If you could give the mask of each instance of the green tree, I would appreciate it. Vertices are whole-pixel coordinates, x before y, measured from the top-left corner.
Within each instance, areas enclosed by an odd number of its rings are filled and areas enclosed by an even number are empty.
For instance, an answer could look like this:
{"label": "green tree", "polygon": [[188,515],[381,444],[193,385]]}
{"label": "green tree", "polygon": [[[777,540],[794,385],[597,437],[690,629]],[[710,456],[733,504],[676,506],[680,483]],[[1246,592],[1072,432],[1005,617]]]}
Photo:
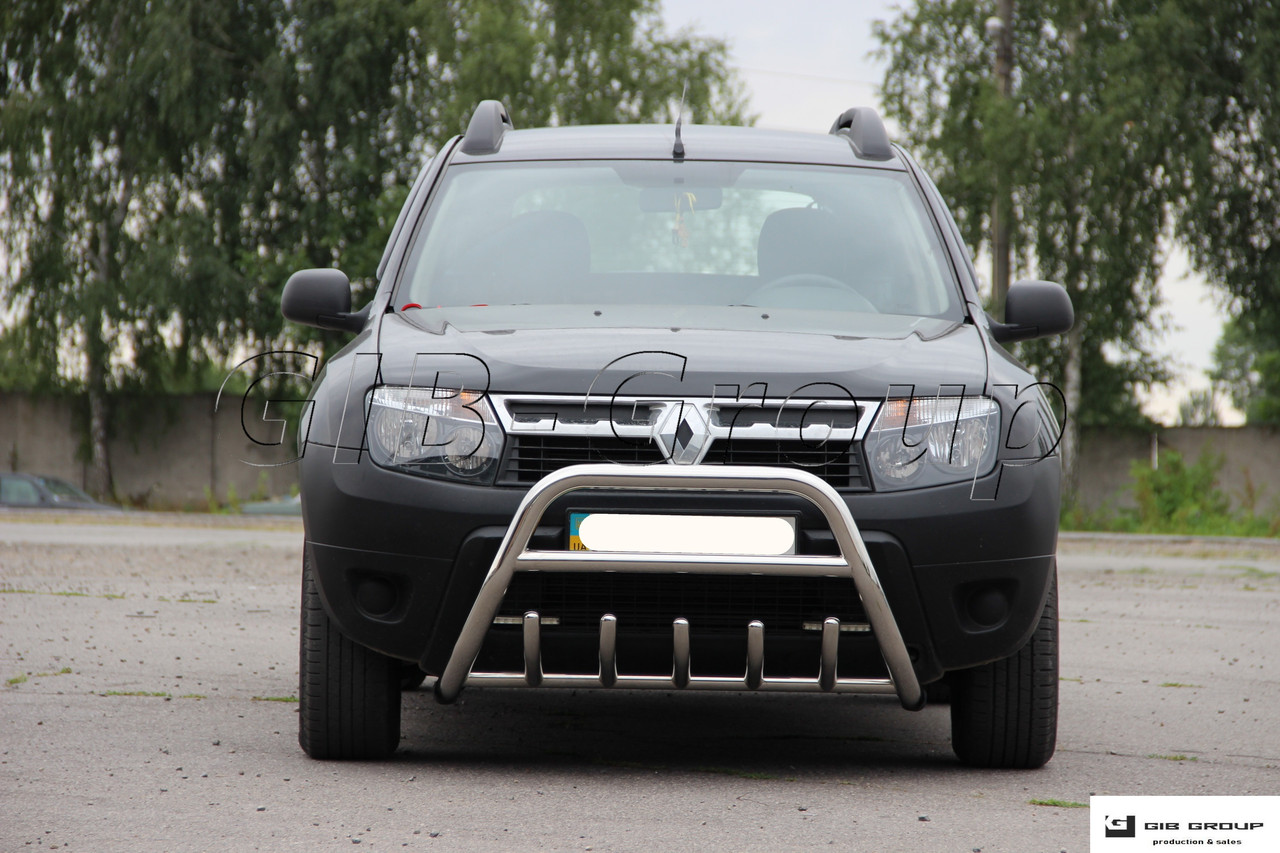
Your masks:
{"label": "green tree", "polygon": [[111,492],[107,439],[112,399],[122,391],[195,387],[234,350],[301,343],[316,346],[311,332],[284,328],[277,308],[287,274],[305,266],[343,266],[367,294],[387,235],[421,160],[462,127],[473,105],[487,96],[504,99],[518,124],[604,122],[667,117],[687,83],[690,108],[712,119],[742,120],[742,102],[721,42],[662,32],[657,0],[473,0],[465,3],[389,0],[122,0],[13,0],[0,9],[0,222],[11,268],[0,289],[9,306],[0,353],[23,364],[0,369],[0,379],[29,387],[83,392],[87,402],[92,491]]}
{"label": "green tree", "polygon": [[1261,332],[1248,316],[1240,316],[1228,321],[1213,352],[1214,365],[1208,374],[1215,387],[1225,393],[1235,407],[1245,413],[1247,424],[1280,424],[1280,346],[1268,334]]}
{"label": "green tree", "polygon": [[1218,398],[1215,388],[1190,391],[1185,399],[1179,403],[1177,426],[1184,427],[1215,427],[1221,425],[1218,410]]}
{"label": "green tree", "polygon": [[996,10],[994,0],[923,0],[875,30],[889,63],[883,86],[884,109],[898,122],[952,206],[966,240],[975,251],[986,243],[991,208],[998,185],[1008,191],[1016,269],[1063,283],[1076,309],[1076,327],[1060,338],[1020,346],[1020,355],[1047,378],[1062,385],[1066,402],[1062,447],[1068,503],[1075,495],[1079,429],[1083,422],[1134,418],[1133,386],[1165,378],[1144,337],[1158,304],[1159,238],[1166,225],[1171,185],[1161,159],[1168,120],[1165,113],[1149,109],[1152,98],[1144,83],[1115,73],[1136,60],[1129,39],[1134,23],[1129,4],[1104,0],[1022,0],[1011,22],[1015,64],[1012,91],[999,97],[991,72],[992,52],[983,24]]}
{"label": "green tree", "polygon": [[1144,56],[1131,70],[1146,80],[1159,108],[1173,116],[1167,138],[1171,172],[1179,189],[1178,232],[1189,248],[1194,263],[1229,295],[1237,314],[1247,316],[1251,334],[1264,352],[1280,350],[1280,175],[1280,39],[1280,4],[1267,0],[1182,0],[1149,4],[1152,8],[1135,33],[1134,48]]}
{"label": "green tree", "polygon": [[112,491],[106,445],[111,394],[136,381],[171,347],[178,279],[171,271],[186,266],[181,231],[186,209],[193,201],[184,190],[190,178],[204,167],[196,141],[208,136],[236,79],[237,12],[223,4],[195,0],[157,4],[135,0],[110,3],[12,0],[0,15],[0,213],[12,274],[3,289],[22,328],[7,337],[6,348],[21,353],[30,384],[79,390],[86,398],[92,489],[101,495]]}
{"label": "green tree", "polygon": [[[282,325],[278,310],[279,293],[289,273],[304,266],[341,266],[355,282],[357,302],[370,295],[383,245],[421,160],[463,129],[476,103],[489,97],[504,101],[517,127],[668,119],[686,84],[690,109],[713,121],[745,121],[739,84],[727,68],[727,50],[723,42],[663,31],[656,0],[473,0],[467,3],[405,2],[398,0],[299,0],[281,6],[281,44],[236,119],[247,126],[237,145],[244,179],[224,187],[232,196],[227,219],[239,218],[240,269],[254,284],[243,333],[259,347],[308,341],[326,334]],[[236,231],[235,222],[227,221],[224,233]]]}

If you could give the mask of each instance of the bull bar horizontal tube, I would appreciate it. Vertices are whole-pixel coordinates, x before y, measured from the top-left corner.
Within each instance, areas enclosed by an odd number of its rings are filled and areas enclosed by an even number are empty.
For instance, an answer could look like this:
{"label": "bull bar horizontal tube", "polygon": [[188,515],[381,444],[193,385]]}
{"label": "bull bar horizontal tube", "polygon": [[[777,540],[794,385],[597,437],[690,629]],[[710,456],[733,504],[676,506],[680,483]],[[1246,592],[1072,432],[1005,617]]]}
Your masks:
{"label": "bull bar horizontal tube", "polygon": [[[724,689],[809,690],[864,693],[895,693],[904,707],[913,711],[923,706],[924,696],[906,647],[861,536],[845,502],[832,487],[806,470],[722,465],[646,466],[590,464],[566,467],[546,476],[531,488],[518,507],[434,690],[439,701],[453,702],[468,682],[497,686],[525,686],[535,679],[543,686],[585,687],[614,685],[625,688],[678,688],[683,677],[689,688]],[[834,679],[825,671],[827,662],[834,668],[834,652],[823,651],[824,673],[820,679],[762,678],[750,671],[744,679],[690,676],[677,665],[672,678],[611,674],[611,679],[588,675],[472,673],[472,668],[516,570],[726,573],[851,577],[889,672],[889,679]],[[568,551],[530,551],[528,545],[548,506],[568,493],[585,490],[737,492],[787,494],[806,499],[824,515],[840,550],[840,557],[787,555],[772,557]]]}

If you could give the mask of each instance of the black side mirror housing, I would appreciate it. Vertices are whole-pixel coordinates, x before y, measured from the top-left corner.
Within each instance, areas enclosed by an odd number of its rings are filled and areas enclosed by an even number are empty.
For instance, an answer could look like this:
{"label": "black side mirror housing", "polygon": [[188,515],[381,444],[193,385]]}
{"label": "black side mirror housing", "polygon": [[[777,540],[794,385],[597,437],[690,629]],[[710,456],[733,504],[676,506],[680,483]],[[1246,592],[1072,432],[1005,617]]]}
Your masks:
{"label": "black side mirror housing", "polygon": [[296,271],[287,281],[281,298],[281,312],[286,319],[303,324],[323,329],[352,332],[359,332],[367,322],[369,306],[359,312],[351,312],[351,289],[348,277],[342,271],[335,269],[315,268]]}
{"label": "black side mirror housing", "polygon": [[1054,282],[1035,280],[1022,280],[1010,286],[1005,303],[1005,323],[1000,323],[993,320],[989,324],[992,337],[998,342],[1006,343],[1060,334],[1069,331],[1074,323],[1074,311],[1070,298],[1065,288]]}

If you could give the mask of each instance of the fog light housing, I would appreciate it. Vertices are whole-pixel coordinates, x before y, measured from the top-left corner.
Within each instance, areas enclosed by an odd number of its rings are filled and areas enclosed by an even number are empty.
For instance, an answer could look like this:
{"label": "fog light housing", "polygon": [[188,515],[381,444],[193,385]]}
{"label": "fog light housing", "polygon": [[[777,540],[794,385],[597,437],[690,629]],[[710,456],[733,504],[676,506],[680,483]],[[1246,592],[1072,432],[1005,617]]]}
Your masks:
{"label": "fog light housing", "polygon": [[385,618],[396,609],[399,598],[397,587],[385,578],[365,576],[355,581],[354,599],[357,606],[365,615],[375,618]]}
{"label": "fog light housing", "polygon": [[982,586],[973,590],[968,594],[965,604],[965,613],[976,626],[985,629],[997,627],[1008,618],[1011,608],[1011,604],[1008,591],[997,586]]}

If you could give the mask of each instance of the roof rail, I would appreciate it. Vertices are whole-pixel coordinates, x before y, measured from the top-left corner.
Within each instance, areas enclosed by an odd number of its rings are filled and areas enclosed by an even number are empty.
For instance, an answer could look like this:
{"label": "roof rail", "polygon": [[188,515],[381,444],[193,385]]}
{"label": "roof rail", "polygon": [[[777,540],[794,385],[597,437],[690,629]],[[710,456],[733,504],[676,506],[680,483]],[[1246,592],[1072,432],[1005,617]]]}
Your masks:
{"label": "roof rail", "polygon": [[477,106],[470,120],[461,145],[462,152],[471,155],[495,154],[499,149],[505,131],[514,127],[505,106],[499,100],[483,100]]}
{"label": "roof rail", "polygon": [[843,112],[832,125],[829,134],[845,135],[849,140],[857,156],[866,159],[882,161],[892,159],[893,153],[882,119],[874,109],[869,107],[854,107]]}

